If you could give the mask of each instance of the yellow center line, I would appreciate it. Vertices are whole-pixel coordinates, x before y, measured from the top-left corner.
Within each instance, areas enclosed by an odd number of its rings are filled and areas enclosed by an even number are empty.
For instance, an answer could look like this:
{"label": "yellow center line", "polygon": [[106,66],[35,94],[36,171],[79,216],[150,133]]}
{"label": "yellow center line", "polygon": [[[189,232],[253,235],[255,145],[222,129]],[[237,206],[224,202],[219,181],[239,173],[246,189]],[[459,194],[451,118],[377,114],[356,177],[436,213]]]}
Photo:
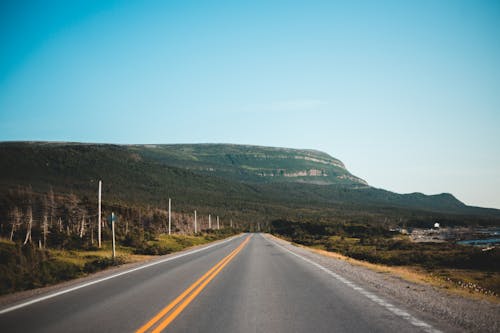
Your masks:
{"label": "yellow center line", "polygon": [[[251,236],[248,236],[240,245],[227,256],[220,261],[189,287],[150,320],[136,331],[136,333],[141,333],[145,332],[154,325],[178,304],[184,300],[185,301],[163,321],[153,332],[159,332],[172,322],[182,311],[205,287],[243,248],[248,242]],[[197,288],[190,296],[189,294],[196,288]]]}

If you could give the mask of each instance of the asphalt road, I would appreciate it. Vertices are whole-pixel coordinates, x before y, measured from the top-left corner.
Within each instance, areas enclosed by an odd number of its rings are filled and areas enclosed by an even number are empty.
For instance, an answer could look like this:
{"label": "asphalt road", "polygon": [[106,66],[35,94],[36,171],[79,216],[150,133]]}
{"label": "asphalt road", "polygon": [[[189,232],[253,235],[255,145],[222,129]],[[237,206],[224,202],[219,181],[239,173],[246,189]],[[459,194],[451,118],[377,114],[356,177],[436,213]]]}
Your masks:
{"label": "asphalt road", "polygon": [[359,286],[354,285],[315,263],[287,250],[268,237],[258,234],[247,234],[193,253],[169,256],[167,261],[89,285],[9,311],[7,306],[0,310],[0,332],[134,332],[140,329],[150,332],[164,328],[165,332],[391,332],[438,332],[430,323],[421,321],[406,309],[398,308]]}

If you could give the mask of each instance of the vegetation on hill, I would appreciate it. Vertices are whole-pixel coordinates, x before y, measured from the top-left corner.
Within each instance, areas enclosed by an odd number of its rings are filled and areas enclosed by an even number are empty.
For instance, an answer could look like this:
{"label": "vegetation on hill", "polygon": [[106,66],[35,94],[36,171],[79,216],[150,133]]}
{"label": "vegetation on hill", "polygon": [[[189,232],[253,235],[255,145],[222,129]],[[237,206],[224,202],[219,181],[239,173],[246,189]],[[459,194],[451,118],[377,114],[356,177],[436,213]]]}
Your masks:
{"label": "vegetation on hill", "polygon": [[153,160],[166,165],[174,166],[213,176],[217,176],[234,180],[258,183],[273,182],[291,182],[319,184],[325,185],[330,184],[339,184],[355,186],[366,185],[363,180],[349,173],[341,161],[319,151],[242,145],[212,144],[184,145],[141,145],[127,146],[130,150],[134,151],[144,159]]}
{"label": "vegetation on hill", "polygon": [[[234,175],[225,177],[195,171],[188,162],[186,168],[180,168],[185,161],[194,161],[205,168],[222,168],[229,163],[234,170],[240,170],[243,163],[264,169],[272,165],[288,170],[304,168],[304,163],[332,163],[332,167],[345,171],[341,162],[325,154],[313,151],[301,151],[279,148],[227,145],[131,146],[54,143],[26,143],[0,143],[0,237],[24,242],[28,226],[32,230],[30,237],[49,247],[64,247],[69,244],[91,242],[96,229],[98,180],[103,180],[103,214],[107,217],[113,210],[122,221],[117,233],[128,235],[138,230],[155,236],[165,231],[166,212],[169,198],[173,198],[174,226],[182,233],[192,232],[193,211],[197,210],[201,221],[206,224],[208,215],[219,216],[226,225],[231,221],[246,230],[265,229],[271,220],[282,219],[305,221],[310,220],[332,224],[355,223],[384,226],[430,226],[438,219],[442,225],[499,225],[500,211],[466,206],[450,195],[427,196],[420,194],[401,195],[367,186],[353,186],[360,183],[323,185],[281,181],[251,182],[245,174],[237,181]],[[240,162],[232,164],[236,157]]]}
{"label": "vegetation on hill", "polygon": [[[323,227],[320,231],[308,232],[298,238],[303,243],[311,234],[321,238],[322,246],[331,246],[322,237],[333,236],[328,230],[348,226],[366,227],[372,232],[377,229],[376,239],[382,239],[389,228],[396,226],[432,226],[437,219],[443,226],[462,225],[500,225],[500,211],[466,206],[449,194],[430,196],[415,193],[402,195],[371,187],[348,172],[339,160],[318,151],[231,145],[117,145],[58,143],[11,142],[0,144],[0,238],[6,240],[2,244],[1,278],[30,280],[18,288],[41,285],[56,281],[54,276],[71,277],[110,264],[92,256],[96,263],[79,263],[78,267],[54,261],[53,251],[95,251],[97,232],[97,193],[99,180],[103,180],[103,239],[110,240],[110,228],[106,218],[113,212],[117,215],[116,231],[118,244],[135,254],[164,254],[172,250],[171,241],[162,238],[167,230],[168,198],[172,198],[172,223],[174,232],[185,237],[193,234],[194,209],[198,214],[198,228],[205,240],[222,237],[239,231],[276,230],[275,220],[300,221],[306,228],[308,221]],[[213,231],[218,216],[222,230]],[[342,248],[350,244],[335,241]],[[211,215],[212,229],[207,226]]]}
{"label": "vegetation on hill", "polygon": [[[402,195],[363,185],[356,180],[348,182],[350,175],[341,162],[323,153],[290,149],[229,145],[173,145],[131,146],[53,143],[0,143],[0,189],[3,194],[19,187],[30,187],[37,193],[47,193],[51,189],[56,193],[67,194],[72,193],[80,197],[95,198],[98,179],[104,181],[103,198],[109,203],[125,205],[164,207],[168,196],[175,199],[177,209],[183,211],[206,208],[210,210],[220,209],[237,218],[249,221],[257,219],[288,217],[283,215],[296,213],[319,217],[325,210],[329,215],[346,214],[353,216],[379,214],[386,218],[408,219],[410,215],[418,219],[420,215],[430,220],[435,216],[447,215],[451,221],[454,215],[469,216],[481,216],[481,224],[490,218],[499,220],[500,214],[498,210],[480,209],[466,206],[449,194],[430,196],[415,193]],[[291,177],[279,176],[259,176],[258,172],[269,172],[273,168],[288,173],[328,167],[342,173],[337,183],[318,185],[315,178],[331,178],[318,176]],[[259,170],[249,175],[248,168]]]}

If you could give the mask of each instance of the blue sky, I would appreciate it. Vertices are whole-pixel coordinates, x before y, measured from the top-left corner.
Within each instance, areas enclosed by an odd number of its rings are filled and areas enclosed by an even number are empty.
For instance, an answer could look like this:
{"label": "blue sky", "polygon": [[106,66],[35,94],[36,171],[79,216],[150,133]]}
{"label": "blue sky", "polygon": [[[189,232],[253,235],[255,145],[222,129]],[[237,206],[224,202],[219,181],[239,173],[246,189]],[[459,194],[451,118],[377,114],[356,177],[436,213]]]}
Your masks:
{"label": "blue sky", "polygon": [[36,140],[123,143],[185,143],[218,142],[319,149],[342,160],[352,173],[367,180],[371,185],[403,193],[419,191],[428,194],[450,192],[468,204],[500,208],[500,2],[496,1],[204,1],[48,1],[1,1],[0,6],[0,140]]}

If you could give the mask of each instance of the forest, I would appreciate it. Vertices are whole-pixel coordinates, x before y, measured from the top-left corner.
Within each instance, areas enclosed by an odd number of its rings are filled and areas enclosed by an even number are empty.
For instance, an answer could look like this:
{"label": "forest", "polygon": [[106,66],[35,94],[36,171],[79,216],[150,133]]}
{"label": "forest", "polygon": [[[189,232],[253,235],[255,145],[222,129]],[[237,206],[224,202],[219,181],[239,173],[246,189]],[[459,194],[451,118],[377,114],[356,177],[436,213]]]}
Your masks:
{"label": "forest", "polygon": [[[2,197],[1,206],[7,213],[0,224],[0,294],[43,286],[85,275],[108,267],[142,259],[144,255],[162,255],[233,235],[241,232],[238,223],[214,215],[209,229],[208,216],[198,215],[197,222],[197,233],[194,233],[194,213],[172,211],[172,236],[167,236],[168,210],[147,206],[127,206],[102,202],[102,247],[98,248],[98,215],[97,196],[92,200],[86,196],[79,197],[73,193],[67,194],[56,194],[52,189],[45,193],[36,193],[30,188],[19,188],[10,191]],[[118,257],[111,257],[111,235],[110,216],[112,212],[116,215],[115,227]]]}

